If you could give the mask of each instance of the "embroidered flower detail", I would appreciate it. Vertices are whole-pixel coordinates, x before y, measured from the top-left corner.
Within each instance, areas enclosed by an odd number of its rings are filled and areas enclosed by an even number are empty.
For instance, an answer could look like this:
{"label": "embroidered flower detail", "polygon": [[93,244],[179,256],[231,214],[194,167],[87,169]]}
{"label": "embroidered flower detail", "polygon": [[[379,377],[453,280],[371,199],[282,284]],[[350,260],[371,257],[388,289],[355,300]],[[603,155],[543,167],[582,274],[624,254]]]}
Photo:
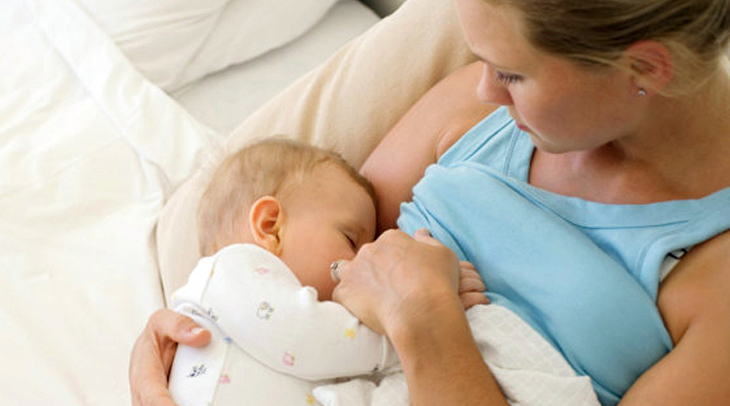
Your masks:
{"label": "embroidered flower detail", "polygon": [[352,339],[354,340],[356,334],[355,329],[351,328],[346,328],[344,332],[344,336],[347,338]]}
{"label": "embroidered flower detail", "polygon": [[270,271],[270,269],[265,267],[257,267],[252,271],[260,275],[264,275],[269,273]]}
{"label": "embroidered flower detail", "polygon": [[282,361],[283,361],[284,364],[288,366],[293,366],[295,362],[295,355],[289,352],[284,352]]}
{"label": "embroidered flower detail", "polygon": [[207,368],[205,364],[201,364],[197,365],[194,365],[188,375],[188,377],[193,378],[200,376],[206,373],[207,372]]}
{"label": "embroidered flower detail", "polygon": [[313,396],[311,394],[307,394],[306,401],[307,404],[313,405],[315,404],[315,400]]}
{"label": "embroidered flower detail", "polygon": [[229,375],[225,374],[223,374],[220,379],[220,383],[223,384],[229,384],[231,381]]}
{"label": "embroidered flower detail", "polygon": [[257,310],[257,316],[261,319],[269,319],[271,315],[274,311],[274,309],[268,302],[264,301],[259,306]]}

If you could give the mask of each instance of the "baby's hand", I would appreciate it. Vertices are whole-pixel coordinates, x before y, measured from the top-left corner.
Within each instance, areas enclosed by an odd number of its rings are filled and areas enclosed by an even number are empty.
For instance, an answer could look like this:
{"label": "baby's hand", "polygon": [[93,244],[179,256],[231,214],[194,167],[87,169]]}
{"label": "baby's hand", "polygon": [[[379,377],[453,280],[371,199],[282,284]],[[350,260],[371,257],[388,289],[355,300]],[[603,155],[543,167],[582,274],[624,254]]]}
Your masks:
{"label": "baby's hand", "polygon": [[489,304],[489,300],[484,293],[486,291],[486,287],[481,278],[474,265],[467,261],[460,261],[460,272],[459,291],[460,299],[465,310],[467,310],[473,306],[479,304]]}

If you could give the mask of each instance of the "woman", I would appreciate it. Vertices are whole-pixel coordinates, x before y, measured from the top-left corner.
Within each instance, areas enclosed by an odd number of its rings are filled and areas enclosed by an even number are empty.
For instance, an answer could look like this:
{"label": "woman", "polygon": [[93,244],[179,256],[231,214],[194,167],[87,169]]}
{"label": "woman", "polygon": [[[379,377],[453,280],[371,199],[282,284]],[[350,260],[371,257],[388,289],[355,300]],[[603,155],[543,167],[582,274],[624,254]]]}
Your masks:
{"label": "woman", "polygon": [[[655,293],[655,302],[671,341],[669,354],[641,374],[621,398],[620,405],[730,404],[730,294],[730,236],[727,212],[719,213],[730,205],[730,81],[725,53],[730,35],[730,2],[726,0],[596,0],[455,0],[462,25],[471,48],[482,61],[461,70],[437,85],[410,111],[377,148],[361,170],[374,184],[379,197],[379,229],[393,228],[400,201],[410,200],[411,190],[426,169],[452,146],[458,150],[468,138],[492,136],[480,133],[482,124],[462,138],[463,132],[492,110],[476,101],[507,106],[484,120],[492,124],[499,114],[512,116],[504,126],[519,129],[535,146],[525,165],[524,182],[540,192],[568,198],[578,207],[599,203],[602,210],[681,211],[713,200],[704,213],[717,227],[691,240],[684,233],[666,234],[664,239],[683,238],[689,251],[660,282],[658,268],[641,286]],[[488,368],[482,361],[469,332],[457,291],[458,262],[451,250],[429,238],[412,239],[402,232],[388,230],[374,243],[365,246],[355,260],[342,268],[334,297],[369,326],[389,336],[400,357],[414,405],[502,405],[506,403]],[[199,346],[207,340],[207,333],[195,330],[190,321],[162,311],[154,315],[135,347],[131,376],[136,405],[166,404],[165,369],[176,342]],[[463,218],[480,217],[469,211]],[[479,101],[472,97],[475,84]]]}

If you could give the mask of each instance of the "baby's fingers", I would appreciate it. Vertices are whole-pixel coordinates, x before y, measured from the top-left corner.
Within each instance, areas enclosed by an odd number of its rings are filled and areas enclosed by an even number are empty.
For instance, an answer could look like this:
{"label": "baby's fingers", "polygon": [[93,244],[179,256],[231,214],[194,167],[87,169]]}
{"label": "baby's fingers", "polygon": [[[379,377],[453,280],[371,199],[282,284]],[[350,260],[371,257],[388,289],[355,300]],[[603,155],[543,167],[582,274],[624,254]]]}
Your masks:
{"label": "baby's fingers", "polygon": [[490,302],[486,295],[482,292],[466,292],[460,294],[460,300],[464,309],[467,310],[476,305],[481,305],[479,304],[486,305],[490,303]]}
{"label": "baby's fingers", "polygon": [[466,261],[460,261],[460,268],[459,295],[464,309],[468,309],[473,306],[479,304],[488,304],[489,300],[484,293],[486,291],[486,287],[481,277],[472,264]]}
{"label": "baby's fingers", "polygon": [[486,287],[479,274],[471,263],[466,261],[460,261],[460,276],[459,293],[468,292],[485,292]]}

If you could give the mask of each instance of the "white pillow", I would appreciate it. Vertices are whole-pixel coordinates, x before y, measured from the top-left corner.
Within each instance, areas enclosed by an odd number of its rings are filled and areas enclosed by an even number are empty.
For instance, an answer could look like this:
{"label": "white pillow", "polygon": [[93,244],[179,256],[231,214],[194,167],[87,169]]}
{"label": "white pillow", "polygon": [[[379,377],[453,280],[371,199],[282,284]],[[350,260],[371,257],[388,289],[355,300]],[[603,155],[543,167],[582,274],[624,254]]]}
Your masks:
{"label": "white pillow", "polygon": [[167,91],[172,91],[208,74],[256,57],[268,51],[281,46],[298,37],[318,22],[337,0],[88,0],[77,0],[148,79]]}

